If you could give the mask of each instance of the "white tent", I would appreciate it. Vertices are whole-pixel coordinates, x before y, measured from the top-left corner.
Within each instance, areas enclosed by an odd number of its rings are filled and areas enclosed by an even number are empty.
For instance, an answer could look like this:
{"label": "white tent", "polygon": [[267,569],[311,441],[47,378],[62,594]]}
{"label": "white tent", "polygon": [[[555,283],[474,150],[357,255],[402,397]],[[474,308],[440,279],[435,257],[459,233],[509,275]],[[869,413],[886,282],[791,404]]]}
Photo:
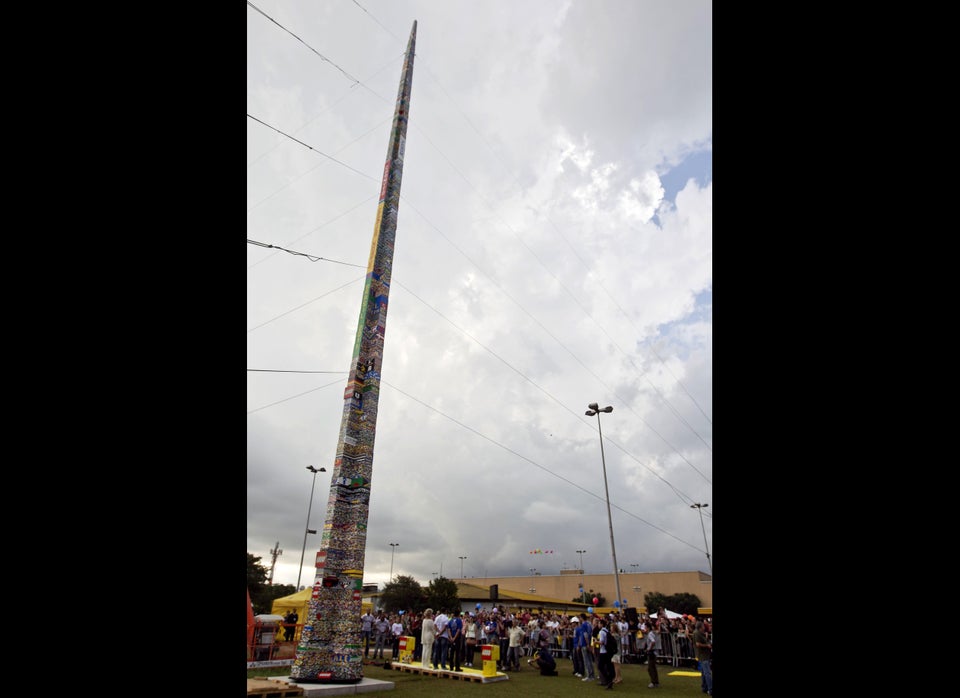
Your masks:
{"label": "white tent", "polygon": [[[666,612],[667,618],[670,619],[682,618],[683,614],[676,613],[668,609],[664,612]],[[658,617],[657,613],[648,614],[653,618],[657,618]]]}

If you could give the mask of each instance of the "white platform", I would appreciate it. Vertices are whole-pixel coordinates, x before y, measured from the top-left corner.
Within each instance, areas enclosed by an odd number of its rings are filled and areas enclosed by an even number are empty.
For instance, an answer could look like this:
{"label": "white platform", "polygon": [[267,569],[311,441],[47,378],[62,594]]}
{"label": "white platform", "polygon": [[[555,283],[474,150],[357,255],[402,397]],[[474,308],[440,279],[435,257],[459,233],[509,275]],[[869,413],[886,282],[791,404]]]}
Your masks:
{"label": "white platform", "polygon": [[394,682],[379,680],[363,677],[360,682],[349,684],[303,683],[299,683],[287,676],[266,677],[272,680],[282,681],[304,689],[304,696],[308,698],[313,697],[351,695],[393,690],[395,686]]}

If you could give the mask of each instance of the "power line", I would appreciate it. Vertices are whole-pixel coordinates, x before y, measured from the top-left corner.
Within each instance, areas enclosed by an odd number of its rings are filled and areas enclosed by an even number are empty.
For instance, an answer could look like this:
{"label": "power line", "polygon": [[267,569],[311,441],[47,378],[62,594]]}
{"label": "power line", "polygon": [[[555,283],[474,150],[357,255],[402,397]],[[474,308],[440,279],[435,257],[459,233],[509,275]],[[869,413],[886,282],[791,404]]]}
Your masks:
{"label": "power line", "polygon": [[342,73],[346,77],[354,83],[360,85],[360,81],[355,78],[338,65],[320,53],[295,34],[258,8],[251,2],[247,0],[247,4],[267,19],[299,41],[324,61],[329,63]]}
{"label": "power line", "polygon": [[359,268],[365,268],[360,265],[341,261],[328,259],[323,257],[315,256],[304,253],[291,250],[275,245],[256,241],[248,238],[247,243],[257,246],[284,251],[296,256],[304,256],[312,262],[323,261]]}
{"label": "power line", "polygon": [[292,136],[252,115],[247,113],[248,117],[269,128],[316,153],[325,157],[366,178],[376,181],[376,178],[366,174],[340,161],[325,153],[314,148],[308,144]]}

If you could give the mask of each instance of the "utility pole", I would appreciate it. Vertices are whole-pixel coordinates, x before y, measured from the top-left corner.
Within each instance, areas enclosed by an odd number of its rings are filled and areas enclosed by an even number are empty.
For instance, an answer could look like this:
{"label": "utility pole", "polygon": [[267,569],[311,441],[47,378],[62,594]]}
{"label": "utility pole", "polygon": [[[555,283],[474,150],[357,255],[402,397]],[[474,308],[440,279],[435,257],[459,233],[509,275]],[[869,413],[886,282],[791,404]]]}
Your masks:
{"label": "utility pole", "polygon": [[343,410],[320,549],[316,557],[313,591],[308,608],[309,625],[304,626],[289,677],[300,683],[355,684],[363,680],[363,657],[360,627],[364,564],[385,333],[411,92],[417,24],[414,20],[407,45],[388,144],[351,363],[343,400]]}
{"label": "utility pole", "polygon": [[276,541],[274,549],[270,551],[271,557],[271,562],[270,571],[268,579],[268,584],[272,586],[273,584],[274,570],[277,558],[283,551],[279,547],[279,541]]}

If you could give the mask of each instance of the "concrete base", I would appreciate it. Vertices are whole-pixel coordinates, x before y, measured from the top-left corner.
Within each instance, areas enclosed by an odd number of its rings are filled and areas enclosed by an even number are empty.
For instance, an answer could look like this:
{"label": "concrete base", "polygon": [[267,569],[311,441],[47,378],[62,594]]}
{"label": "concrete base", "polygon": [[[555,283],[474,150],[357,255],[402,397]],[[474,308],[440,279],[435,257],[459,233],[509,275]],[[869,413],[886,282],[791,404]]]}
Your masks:
{"label": "concrete base", "polygon": [[330,696],[350,695],[392,690],[395,688],[395,683],[363,677],[359,683],[348,684],[299,683],[287,676],[268,677],[272,680],[281,681],[302,688],[306,698],[316,698]]}

